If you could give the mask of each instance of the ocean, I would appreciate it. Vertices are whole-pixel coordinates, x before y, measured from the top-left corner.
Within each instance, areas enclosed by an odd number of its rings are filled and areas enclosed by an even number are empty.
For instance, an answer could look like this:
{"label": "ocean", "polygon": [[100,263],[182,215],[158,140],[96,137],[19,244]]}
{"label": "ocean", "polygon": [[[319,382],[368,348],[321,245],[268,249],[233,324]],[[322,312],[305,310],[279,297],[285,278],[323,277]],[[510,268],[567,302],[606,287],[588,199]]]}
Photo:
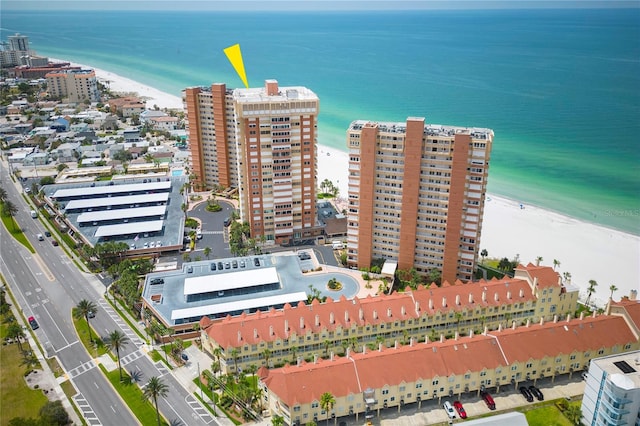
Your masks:
{"label": "ocean", "polygon": [[99,67],[178,96],[185,87],[224,82],[229,87],[243,86],[222,50],[239,42],[250,86],[261,86],[268,78],[276,78],[281,86],[302,85],[311,89],[320,97],[319,143],[346,151],[346,130],[352,120],[404,121],[409,116],[425,117],[428,123],[490,128],[495,131],[488,188],[492,193],[640,236],[640,9],[550,9],[546,10],[453,10],[378,12],[117,12],[111,11],[41,12],[3,11],[0,33],[2,40],[17,32],[30,36],[31,46],[38,54]]}

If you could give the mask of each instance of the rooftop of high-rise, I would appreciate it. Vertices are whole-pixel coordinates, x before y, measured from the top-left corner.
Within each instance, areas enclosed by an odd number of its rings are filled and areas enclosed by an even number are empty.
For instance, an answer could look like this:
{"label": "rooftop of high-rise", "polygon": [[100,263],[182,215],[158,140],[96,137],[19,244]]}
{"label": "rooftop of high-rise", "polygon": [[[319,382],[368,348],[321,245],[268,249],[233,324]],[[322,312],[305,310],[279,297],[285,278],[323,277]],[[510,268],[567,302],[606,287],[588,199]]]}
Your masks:
{"label": "rooftop of high-rise", "polygon": [[[429,136],[453,136],[456,134],[468,134],[477,139],[487,139],[494,134],[493,130],[485,128],[457,126],[434,124],[425,124],[424,129],[424,135]],[[355,120],[350,125],[349,130],[358,131],[365,127],[377,126],[380,132],[387,133],[393,133],[402,134],[406,132],[406,122],[379,122],[367,120]],[[425,120],[421,117],[408,117],[408,121]]]}

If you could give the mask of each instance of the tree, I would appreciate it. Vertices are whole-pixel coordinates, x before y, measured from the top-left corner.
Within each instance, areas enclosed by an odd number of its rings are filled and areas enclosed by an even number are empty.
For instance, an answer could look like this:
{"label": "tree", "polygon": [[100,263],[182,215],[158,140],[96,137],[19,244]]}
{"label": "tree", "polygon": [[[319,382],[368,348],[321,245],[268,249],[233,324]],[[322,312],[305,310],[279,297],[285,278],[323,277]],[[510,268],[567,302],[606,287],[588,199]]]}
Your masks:
{"label": "tree", "polygon": [[15,232],[16,224],[14,218],[18,211],[18,208],[9,200],[5,200],[2,204],[2,215],[10,217],[12,222],[12,227]]}
{"label": "tree", "polygon": [[22,329],[20,325],[14,321],[9,324],[6,332],[7,337],[16,340],[21,353],[23,350],[21,343],[21,338],[26,338],[26,336]]}
{"label": "tree", "polygon": [[592,295],[595,291],[595,287],[599,284],[594,280],[589,280],[589,285],[587,291],[588,293],[587,298],[585,302],[585,305],[589,306],[589,302]]}
{"label": "tree", "polygon": [[499,261],[498,268],[503,271],[506,272],[508,272],[511,268],[512,265],[508,258],[504,257]]}
{"label": "tree", "polygon": [[157,422],[158,426],[161,426],[161,422],[160,417],[158,406],[158,397],[166,397],[168,393],[169,387],[158,377],[155,376],[150,378],[149,382],[145,385],[143,394],[145,399],[152,399],[155,407],[157,418]]}
{"label": "tree", "polygon": [[614,292],[618,290],[618,288],[613,284],[609,287],[610,293],[610,299],[612,299],[613,295]]}
{"label": "tree", "polygon": [[211,253],[212,249],[209,247],[205,247],[203,251],[206,258],[209,259],[209,257]]}
{"label": "tree", "polygon": [[37,366],[39,362],[37,357],[33,351],[25,351],[27,352],[23,352],[23,357],[21,363],[21,365],[23,365],[27,367],[27,368],[31,368],[33,366]]}
{"label": "tree", "polygon": [[72,313],[74,318],[78,319],[83,318],[86,320],[90,339],[91,342],[94,342],[91,330],[91,326],[89,324],[89,317],[90,313],[96,314],[97,310],[97,307],[95,303],[85,299],[82,299],[73,309]]}
{"label": "tree", "polygon": [[108,339],[108,345],[111,350],[115,350],[117,358],[120,380],[122,383],[122,374],[120,354],[119,352],[121,348],[123,348],[129,343],[129,339],[124,333],[119,330],[114,330],[109,334]]}
{"label": "tree", "polygon": [[334,397],[331,393],[327,392],[326,392],[321,395],[320,401],[320,405],[323,410],[326,411],[327,415],[326,420],[327,418],[327,425],[330,415],[330,411],[334,405],[335,405],[336,401]]}
{"label": "tree", "polygon": [[561,263],[559,260],[555,259],[553,261],[553,268],[555,272],[556,267],[558,267],[562,264]]}
{"label": "tree", "polygon": [[582,417],[582,414],[580,406],[576,405],[569,405],[567,409],[565,410],[564,415],[568,418],[571,423],[575,425],[579,425]]}
{"label": "tree", "polygon": [[238,372],[238,368],[237,363],[239,352],[237,349],[238,348],[232,348],[230,352],[230,356],[232,357],[234,364],[235,373],[237,374]]}
{"label": "tree", "polygon": [[278,415],[274,415],[271,420],[271,422],[272,426],[284,426],[284,419],[282,416]]}
{"label": "tree", "polygon": [[539,266],[542,261],[543,261],[543,257],[542,256],[538,256],[537,258],[536,256],[536,266]]}
{"label": "tree", "polygon": [[484,264],[485,259],[488,255],[488,251],[486,249],[482,249],[480,254],[482,258],[482,262],[480,263]]}
{"label": "tree", "polygon": [[0,202],[4,202],[7,198],[7,194],[6,190],[2,187],[0,187]]}
{"label": "tree", "polygon": [[269,367],[269,360],[271,355],[271,351],[269,349],[265,349],[264,351],[263,349],[262,355],[265,360],[265,365],[268,369]]}
{"label": "tree", "polygon": [[60,426],[66,425],[70,424],[70,419],[60,400],[54,401],[49,401],[39,410],[40,417],[42,424]]}

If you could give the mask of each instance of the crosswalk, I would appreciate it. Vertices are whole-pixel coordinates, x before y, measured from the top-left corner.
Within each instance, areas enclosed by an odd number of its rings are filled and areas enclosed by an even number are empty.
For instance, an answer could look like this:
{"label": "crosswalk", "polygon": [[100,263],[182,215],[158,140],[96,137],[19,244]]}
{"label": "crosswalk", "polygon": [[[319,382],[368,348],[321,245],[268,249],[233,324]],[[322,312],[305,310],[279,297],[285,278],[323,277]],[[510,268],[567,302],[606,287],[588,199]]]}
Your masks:
{"label": "crosswalk", "polygon": [[92,360],[90,360],[76,367],[71,370],[67,371],[70,378],[74,378],[94,368],[96,368],[96,363]]}
{"label": "crosswalk", "polygon": [[107,313],[109,316],[118,326],[128,338],[131,343],[137,347],[143,345],[144,343],[139,337],[129,326],[113,308],[106,300],[102,299],[99,302],[100,308],[101,306],[103,312]]}
{"label": "crosswalk", "polygon": [[102,424],[93,410],[87,400],[81,392],[72,397],[76,405],[81,412],[84,418],[89,425],[94,425],[98,426]]}

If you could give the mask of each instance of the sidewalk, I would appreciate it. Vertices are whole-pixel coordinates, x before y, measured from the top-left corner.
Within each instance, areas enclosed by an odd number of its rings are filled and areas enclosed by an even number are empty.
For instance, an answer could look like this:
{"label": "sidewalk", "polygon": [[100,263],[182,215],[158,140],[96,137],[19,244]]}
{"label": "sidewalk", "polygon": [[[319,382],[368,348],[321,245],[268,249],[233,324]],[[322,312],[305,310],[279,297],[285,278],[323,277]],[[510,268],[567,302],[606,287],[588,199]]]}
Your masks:
{"label": "sidewalk", "polygon": [[50,402],[60,400],[68,415],[73,425],[82,425],[82,422],[74,409],[71,402],[62,389],[61,384],[69,379],[66,374],[56,378],[39,346],[36,343],[30,330],[28,325],[24,325],[21,313],[12,299],[8,298],[11,304],[11,310],[19,324],[22,326],[32,351],[36,356],[41,367],[41,370],[35,370],[25,378],[25,383],[32,389],[41,389]]}
{"label": "sidewalk", "polygon": [[[173,369],[172,373],[177,380],[191,393],[196,393],[208,404],[213,408],[214,404],[205,392],[200,392],[199,386],[192,381],[198,377],[198,372],[202,373],[205,370],[210,369],[213,359],[199,349],[194,343],[183,351],[188,356],[188,360],[184,365]],[[215,409],[217,414],[216,419],[219,424],[225,426],[234,426],[233,422],[225,416],[221,410]]]}

